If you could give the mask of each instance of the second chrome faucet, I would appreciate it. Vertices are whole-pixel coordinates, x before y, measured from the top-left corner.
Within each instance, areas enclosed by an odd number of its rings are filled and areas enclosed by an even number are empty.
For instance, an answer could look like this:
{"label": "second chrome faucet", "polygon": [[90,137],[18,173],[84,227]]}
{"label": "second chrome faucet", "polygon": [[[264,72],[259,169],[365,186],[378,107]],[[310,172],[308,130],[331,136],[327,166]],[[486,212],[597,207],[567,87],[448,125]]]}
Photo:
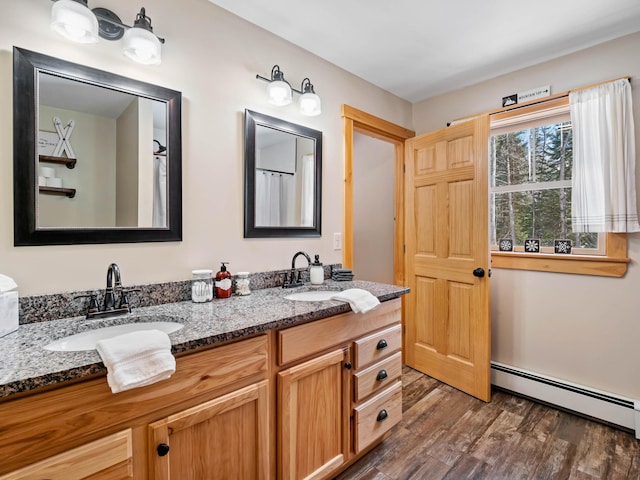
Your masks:
{"label": "second chrome faucet", "polygon": [[310,256],[306,252],[300,251],[295,253],[292,259],[290,272],[284,274],[283,288],[291,288],[304,285],[303,272],[296,272],[296,266],[295,268],[296,259],[300,256],[304,256],[308,262],[307,269],[308,270],[312,262]]}

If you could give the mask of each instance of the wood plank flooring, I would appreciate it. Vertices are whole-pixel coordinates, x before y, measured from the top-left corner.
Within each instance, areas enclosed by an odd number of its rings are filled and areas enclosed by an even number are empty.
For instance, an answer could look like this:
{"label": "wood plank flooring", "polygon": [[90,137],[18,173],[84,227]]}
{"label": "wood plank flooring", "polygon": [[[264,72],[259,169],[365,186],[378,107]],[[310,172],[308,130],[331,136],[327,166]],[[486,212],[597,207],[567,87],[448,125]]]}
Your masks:
{"label": "wood plank flooring", "polygon": [[640,442],[631,434],[500,391],[493,391],[491,403],[485,403],[407,367],[403,369],[403,420],[385,441],[335,479],[340,480],[477,480],[560,479],[583,480],[636,480],[640,479]]}

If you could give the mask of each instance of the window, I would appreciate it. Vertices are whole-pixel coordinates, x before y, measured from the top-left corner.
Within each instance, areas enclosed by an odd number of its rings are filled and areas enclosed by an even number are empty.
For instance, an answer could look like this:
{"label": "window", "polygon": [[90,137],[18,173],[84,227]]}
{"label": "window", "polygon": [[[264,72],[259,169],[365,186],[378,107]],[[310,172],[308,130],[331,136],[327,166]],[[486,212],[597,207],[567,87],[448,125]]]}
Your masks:
{"label": "window", "polygon": [[[609,256],[626,257],[626,237],[624,233],[624,251],[620,252],[620,234],[574,233],[571,228],[571,188],[573,136],[570,119],[568,98],[564,97],[539,104],[492,115],[489,146],[490,190],[490,242],[492,246],[492,263],[494,267],[585,273],[579,264],[570,260],[591,262],[586,270],[594,270],[593,261],[607,261]],[[499,244],[513,245],[513,252],[500,252]],[[555,240],[563,241],[557,245],[564,255],[554,254]],[[566,240],[570,240],[571,249],[569,253]],[[627,267],[624,261],[617,267]]]}

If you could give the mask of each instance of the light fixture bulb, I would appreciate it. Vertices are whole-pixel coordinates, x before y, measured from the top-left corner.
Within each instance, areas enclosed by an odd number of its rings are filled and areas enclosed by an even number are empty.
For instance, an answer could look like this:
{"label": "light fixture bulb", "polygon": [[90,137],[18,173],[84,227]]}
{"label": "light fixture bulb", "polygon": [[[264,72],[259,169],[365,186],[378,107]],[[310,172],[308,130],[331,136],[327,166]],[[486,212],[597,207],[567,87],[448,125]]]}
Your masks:
{"label": "light fixture bulb", "polygon": [[302,81],[301,88],[302,94],[299,100],[299,110],[302,115],[309,116],[316,116],[321,114],[321,101],[319,96],[315,93],[313,83],[312,85],[308,77]]}
{"label": "light fixture bulb", "polygon": [[123,52],[125,56],[139,63],[149,65],[156,65],[161,63],[161,43],[157,36],[152,31],[151,22],[150,18],[146,16],[144,7],[142,8],[135,21],[134,26],[126,31],[123,37]]}
{"label": "light fixture bulb", "polygon": [[267,87],[268,99],[269,103],[276,106],[284,106],[289,105],[292,101],[292,91],[290,85],[286,81],[280,80],[271,81]]}
{"label": "light fixture bulb", "polygon": [[53,4],[51,14],[51,21],[50,25],[53,30],[68,39],[80,43],[98,43],[98,22],[96,17],[92,11],[84,3],[72,0],[58,0]]}
{"label": "light fixture bulb", "polygon": [[314,93],[304,93],[299,100],[299,110],[301,114],[308,116],[316,116],[321,114],[321,101],[319,96]]}

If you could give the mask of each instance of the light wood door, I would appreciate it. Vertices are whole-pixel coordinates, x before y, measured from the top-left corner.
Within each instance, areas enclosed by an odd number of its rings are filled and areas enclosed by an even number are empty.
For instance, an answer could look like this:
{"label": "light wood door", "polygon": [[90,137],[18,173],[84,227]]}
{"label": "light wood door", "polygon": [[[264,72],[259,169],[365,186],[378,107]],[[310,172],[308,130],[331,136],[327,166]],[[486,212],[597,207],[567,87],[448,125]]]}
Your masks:
{"label": "light wood door", "polygon": [[156,480],[267,479],[269,474],[268,409],[268,382],[264,381],[241,389],[170,416],[149,425],[149,449],[151,478]]}
{"label": "light wood door", "polygon": [[56,480],[120,480],[133,479],[132,466],[132,435],[131,430],[127,429],[46,459],[8,474],[0,475],[0,480],[39,480],[43,479]]}
{"label": "light wood door", "polygon": [[412,289],[406,300],[406,318],[405,357],[408,365],[485,401],[490,401],[490,325],[489,302],[488,187],[487,157],[488,153],[488,120],[487,116],[407,140],[406,149],[405,226],[407,285]]}
{"label": "light wood door", "polygon": [[278,437],[279,459],[278,466],[279,478],[283,480],[328,478],[330,473],[346,461],[348,453],[348,426],[350,401],[348,389],[350,371],[345,367],[350,351],[340,349],[318,357],[278,373]]}

